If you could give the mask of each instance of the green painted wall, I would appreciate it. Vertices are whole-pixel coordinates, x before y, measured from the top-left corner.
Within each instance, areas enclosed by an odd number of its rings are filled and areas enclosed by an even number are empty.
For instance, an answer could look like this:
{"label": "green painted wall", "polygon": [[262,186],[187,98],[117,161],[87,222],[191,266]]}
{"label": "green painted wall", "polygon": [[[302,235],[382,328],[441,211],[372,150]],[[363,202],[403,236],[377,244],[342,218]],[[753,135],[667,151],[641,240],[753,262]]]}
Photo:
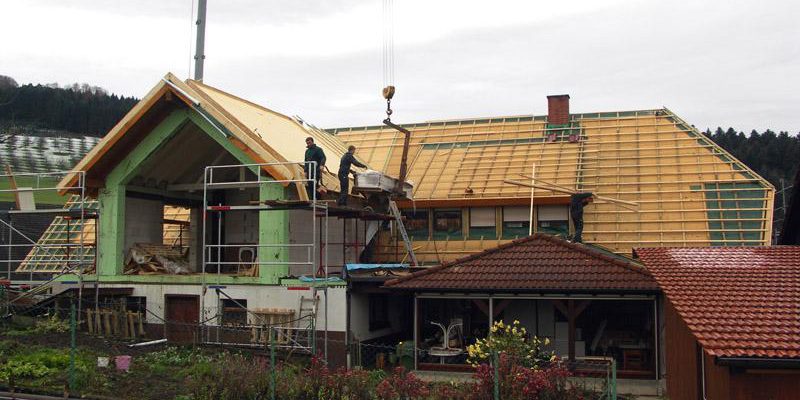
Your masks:
{"label": "green painted wall", "polygon": [[[142,142],[119,163],[106,178],[105,186],[99,193],[98,200],[101,214],[98,229],[98,247],[97,268],[100,281],[120,281],[164,283],[182,283],[199,282],[198,277],[191,277],[170,275],[128,276],[122,275],[124,256],[125,206],[125,185],[138,174],[145,161],[159,150],[170,138],[176,134],[188,123],[196,125],[236,158],[240,162],[245,164],[254,163],[244,152],[232,144],[229,139],[195,111],[189,110],[178,110],[170,114],[149,133]],[[260,212],[259,223],[259,241],[263,244],[289,243],[288,212],[284,211]],[[288,265],[260,265],[258,277],[224,277],[208,279],[219,283],[264,284],[277,284],[280,277],[288,275]],[[281,184],[269,184],[262,187],[260,193],[260,199],[284,199],[287,191]],[[266,248],[259,252],[259,260],[281,261],[286,262],[288,258],[287,248]]]}
{"label": "green painted wall", "polygon": [[[289,211],[259,211],[259,244],[289,244]],[[288,275],[289,269],[287,264],[276,265],[262,264],[259,268],[259,276],[263,283],[277,283],[279,278]],[[285,262],[289,260],[287,247],[262,247],[258,252],[258,262]],[[268,184],[260,186],[259,201],[282,199],[286,198],[285,189],[281,184]]]}

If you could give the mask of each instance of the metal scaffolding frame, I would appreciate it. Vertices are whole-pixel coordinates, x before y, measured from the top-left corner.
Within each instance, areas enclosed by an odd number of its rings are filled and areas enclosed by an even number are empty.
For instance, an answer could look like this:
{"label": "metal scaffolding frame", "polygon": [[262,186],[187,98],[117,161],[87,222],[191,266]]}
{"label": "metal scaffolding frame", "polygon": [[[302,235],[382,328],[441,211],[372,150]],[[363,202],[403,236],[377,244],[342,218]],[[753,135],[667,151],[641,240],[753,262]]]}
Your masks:
{"label": "metal scaffolding frame", "polygon": [[[257,212],[299,210],[310,211],[311,241],[307,243],[260,243],[247,246],[258,248],[256,255],[250,264],[257,268],[263,265],[272,266],[277,265],[288,266],[297,265],[310,267],[312,297],[316,299],[320,290],[324,293],[324,356],[327,361],[328,345],[328,255],[326,244],[328,240],[328,204],[317,200],[317,162],[280,162],[207,166],[204,171],[203,186],[202,239],[202,259],[201,310],[205,310],[205,294],[209,287],[219,289],[222,266],[240,263],[222,261],[222,254],[225,248],[241,246],[222,243],[222,230],[225,212],[256,211]],[[312,190],[310,201],[259,201],[254,204],[209,204],[211,192],[218,190],[253,188],[260,190],[266,186],[275,184],[310,186]],[[294,339],[289,347],[294,350],[303,350],[315,354],[317,350],[317,328],[316,324],[317,312],[315,306],[307,328],[298,327],[295,336],[305,329],[308,340],[306,344]],[[306,256],[304,261],[281,260],[271,261],[258,258],[261,249],[285,249],[290,257],[292,248],[304,248]],[[301,168],[310,172],[304,178],[276,180],[264,174],[265,170],[276,167]],[[216,244],[211,243],[210,228],[209,213],[216,213]],[[217,285],[209,285],[208,266],[216,267]],[[210,331],[206,325],[207,318],[202,318],[201,334],[208,342]],[[224,179],[224,170],[233,170],[237,179],[233,181]],[[213,249],[216,250],[216,262],[214,258]],[[303,322],[298,319],[298,325]],[[322,284],[318,281],[322,277]]]}
{"label": "metal scaffolding frame", "polygon": [[[38,250],[53,256],[48,263],[64,263],[59,272],[43,271],[54,275],[37,283],[34,279],[35,268],[29,269],[29,279],[26,283],[35,287],[14,299],[10,303],[23,298],[46,294],[58,277],[72,273],[78,277],[78,295],[77,312],[81,316],[85,265],[95,263],[95,257],[87,257],[86,251],[87,245],[84,241],[85,220],[96,218],[97,210],[91,209],[91,215],[87,214],[86,185],[86,172],[73,170],[35,173],[12,173],[0,174],[0,181],[6,179],[11,183],[8,188],[0,189],[0,193],[13,193],[18,200],[21,192],[74,192],[78,199],[67,201],[60,208],[40,209],[21,209],[4,211],[8,215],[52,214],[67,220],[67,229],[62,238],[65,243],[41,243],[38,238],[32,238],[13,226],[13,222],[10,217],[8,223],[0,218],[0,223],[9,229],[8,243],[0,243],[0,248],[6,248],[7,279],[13,283],[11,267],[13,263],[20,263],[28,261],[27,255],[24,259],[13,259],[12,250],[17,247],[31,247],[29,254]],[[75,184],[71,186],[50,185],[54,178],[60,179],[69,176],[76,176]],[[17,187],[16,178],[27,178],[33,180],[32,187]],[[15,233],[31,244],[13,244]],[[54,253],[63,249],[64,257]],[[76,244],[73,240],[74,232],[78,235]],[[78,249],[71,253],[70,249]],[[95,287],[97,297],[97,281]]]}

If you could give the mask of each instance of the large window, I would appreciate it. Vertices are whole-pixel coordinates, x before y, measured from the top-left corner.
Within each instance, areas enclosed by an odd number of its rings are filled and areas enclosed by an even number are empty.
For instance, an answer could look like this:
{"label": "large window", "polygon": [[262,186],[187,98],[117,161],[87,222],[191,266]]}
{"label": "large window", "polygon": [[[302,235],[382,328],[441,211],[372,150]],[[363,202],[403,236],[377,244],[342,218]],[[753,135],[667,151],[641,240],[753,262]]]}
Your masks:
{"label": "large window", "polygon": [[565,205],[543,205],[537,207],[537,231],[554,235],[565,235],[569,234],[569,207]]}
{"label": "large window", "polygon": [[478,208],[470,208],[470,220],[469,239],[497,239],[496,229],[495,209],[491,207],[482,207]]}
{"label": "large window", "polygon": [[530,216],[530,208],[526,206],[508,206],[503,208],[503,239],[513,239],[528,236],[529,232]]}
{"label": "large window", "polygon": [[462,226],[462,217],[460,209],[441,209],[434,211],[434,218],[433,237],[435,240],[450,239],[463,239]]}
{"label": "large window", "polygon": [[407,232],[411,240],[428,240],[429,233],[428,226],[429,210],[418,210],[414,211],[410,210],[404,210],[403,214],[405,218],[404,225]]}

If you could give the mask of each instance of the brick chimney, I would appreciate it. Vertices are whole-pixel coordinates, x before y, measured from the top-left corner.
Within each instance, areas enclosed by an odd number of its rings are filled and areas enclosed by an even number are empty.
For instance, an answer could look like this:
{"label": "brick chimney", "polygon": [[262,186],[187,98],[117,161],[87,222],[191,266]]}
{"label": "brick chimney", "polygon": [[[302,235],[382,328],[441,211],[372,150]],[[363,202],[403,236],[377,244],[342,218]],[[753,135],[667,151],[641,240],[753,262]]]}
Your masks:
{"label": "brick chimney", "polygon": [[553,95],[547,96],[548,102],[548,124],[553,125],[564,125],[569,123],[569,101],[570,97],[567,93],[563,95]]}

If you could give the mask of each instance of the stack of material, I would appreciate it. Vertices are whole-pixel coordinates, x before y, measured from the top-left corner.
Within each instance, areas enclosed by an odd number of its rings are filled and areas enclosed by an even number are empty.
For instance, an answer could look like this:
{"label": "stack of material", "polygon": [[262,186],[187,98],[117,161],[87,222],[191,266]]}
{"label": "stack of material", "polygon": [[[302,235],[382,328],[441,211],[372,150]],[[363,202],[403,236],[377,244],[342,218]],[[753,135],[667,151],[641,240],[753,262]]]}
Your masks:
{"label": "stack of material", "polygon": [[284,344],[289,343],[291,336],[291,329],[295,321],[295,310],[278,308],[256,308],[251,313],[251,342],[262,344],[270,342],[269,331],[271,327],[275,332],[273,339],[275,343]]}
{"label": "stack of material", "polygon": [[131,275],[142,274],[140,275],[159,274],[189,274],[190,272],[187,256],[183,249],[170,246],[158,243],[136,243],[130,250],[126,258],[125,263],[124,274]]}

